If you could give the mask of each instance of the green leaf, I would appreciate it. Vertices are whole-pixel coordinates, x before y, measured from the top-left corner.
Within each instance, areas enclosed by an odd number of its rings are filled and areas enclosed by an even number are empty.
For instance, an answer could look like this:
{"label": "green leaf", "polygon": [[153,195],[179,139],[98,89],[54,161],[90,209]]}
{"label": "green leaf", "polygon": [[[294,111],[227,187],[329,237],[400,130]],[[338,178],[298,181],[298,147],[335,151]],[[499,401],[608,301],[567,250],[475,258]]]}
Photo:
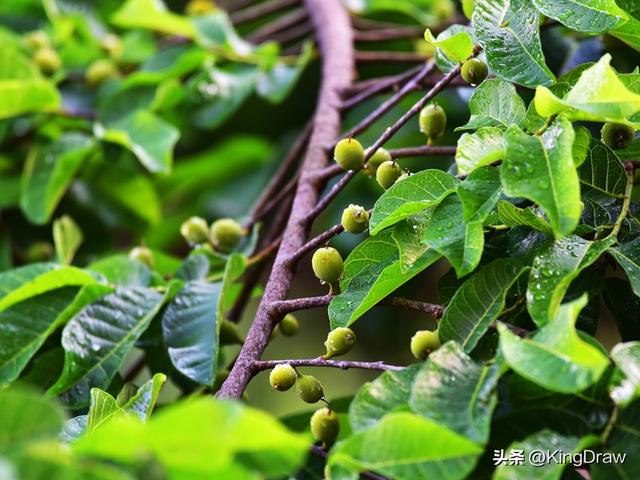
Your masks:
{"label": "green leaf", "polygon": [[612,35],[621,40],[637,51],[640,51],[640,20],[634,18],[630,18],[625,22],[620,24],[610,32]]}
{"label": "green leaf", "polygon": [[[455,57],[465,53],[467,46],[466,37],[470,40],[471,48],[468,55],[460,60],[449,57],[442,48],[435,48],[435,62],[438,69],[443,73],[448,73],[471,55],[473,47],[476,42],[473,30],[470,26],[457,24],[453,24],[448,27],[439,33],[437,37],[437,41],[445,46],[449,45],[450,54]],[[425,31],[425,40],[429,41]]]}
{"label": "green leaf", "polygon": [[157,402],[160,392],[167,380],[166,374],[157,373],[148,381],[139,388],[136,393],[124,406],[124,410],[132,413],[142,420],[145,421],[149,420]]}
{"label": "green leaf", "polygon": [[472,54],[474,45],[470,35],[463,30],[452,35],[447,35],[439,34],[437,40],[433,35],[429,29],[427,28],[424,34],[425,41],[441,51],[450,61],[461,63],[465,61]]}
{"label": "green leaf", "polygon": [[198,383],[211,386],[215,380],[217,370],[218,350],[219,319],[217,311],[221,292],[221,284],[201,281],[194,281],[186,284],[173,300],[168,305],[162,317],[162,327],[164,340],[172,363],[179,372]]}
{"label": "green leaf", "polygon": [[375,203],[369,225],[371,235],[376,235],[385,228],[399,222],[404,219],[440,203],[443,199],[457,188],[459,181],[451,175],[440,170],[428,169],[412,175],[400,182],[397,182],[386,191]]}
{"label": "green leaf", "polygon": [[640,236],[631,241],[609,249],[608,251],[616,260],[624,270],[628,277],[634,292],[636,296],[640,297]]}
{"label": "green leaf", "polygon": [[79,227],[70,216],[65,215],[54,221],[53,227],[53,235],[57,258],[63,264],[67,265],[71,263],[74,257],[76,252],[82,243],[84,238],[82,232]]}
{"label": "green leaf", "polygon": [[252,45],[245,41],[237,34],[227,13],[221,9],[217,9],[209,14],[195,17],[193,21],[196,31],[196,42],[205,48],[214,49],[224,49],[230,52],[245,55],[251,53],[253,49]]}
{"label": "green leaf", "polygon": [[535,107],[538,113],[545,118],[562,112],[568,120],[596,121],[601,122],[610,121],[612,122],[634,124],[627,119],[640,111],[640,95],[629,90],[624,84],[610,65],[611,56],[607,53],[594,65],[583,72],[577,82],[563,98],[559,98],[544,86],[538,86],[534,97]]}
{"label": "green leaf", "polygon": [[580,338],[575,328],[575,322],[581,309],[587,304],[587,296],[585,295],[574,301],[560,306],[557,314],[531,338],[520,339],[500,322],[498,328],[500,335],[500,349],[509,367],[525,378],[548,390],[563,393],[578,393],[595,383],[609,365],[606,355],[598,348]]}
{"label": "green leaf", "polygon": [[459,175],[467,175],[481,167],[489,165],[504,158],[506,151],[506,144],[502,130],[497,127],[480,127],[475,133],[464,133],[458,140],[455,158]]}
{"label": "green leaf", "polygon": [[537,230],[552,235],[553,231],[547,221],[543,216],[536,214],[532,208],[520,208],[507,201],[500,201],[498,204],[498,215],[501,222],[509,227],[523,226],[528,226]]}
{"label": "green leaf", "polygon": [[397,224],[392,231],[392,237],[398,248],[401,272],[408,272],[418,260],[428,251],[429,247],[422,240],[429,219],[427,214],[411,216]]}
{"label": "green leaf", "polygon": [[98,388],[92,388],[90,392],[90,405],[87,420],[86,432],[89,433],[102,425],[114,415],[120,412],[121,410],[115,399],[108,393]]}
{"label": "green leaf", "polygon": [[87,270],[100,274],[110,283],[124,287],[144,287],[149,286],[151,279],[151,272],[149,268],[141,262],[129,259],[126,255],[118,254],[101,259],[89,265]]}
{"label": "green leaf", "polygon": [[398,371],[386,371],[374,380],[363,385],[359,389],[349,406],[349,421],[354,432],[358,432],[371,427],[378,423],[387,413],[407,408],[412,384],[421,365],[415,364]]}
{"label": "green leaf", "polygon": [[539,30],[539,20],[540,16],[529,0],[475,0],[472,21],[477,38],[486,53],[488,63],[497,77],[515,83],[532,88],[538,85],[551,85],[556,78],[546,65],[540,41]]}
{"label": "green leaf", "polygon": [[189,38],[193,38],[195,30],[189,19],[183,16],[175,14],[168,10],[162,0],[127,0],[111,17],[112,23],[121,28],[128,29],[134,29],[139,28],[153,30],[167,34],[176,35]]}
{"label": "green leaf", "polygon": [[459,288],[446,308],[438,327],[439,336],[442,342],[453,340],[459,342],[465,352],[471,352],[504,308],[507,293],[516,280],[527,270],[519,261],[511,259],[498,259],[482,268],[472,276]]}
{"label": "green leaf", "polygon": [[634,341],[635,342],[619,343],[611,350],[611,357],[621,373],[620,377],[615,384],[610,387],[610,393],[611,397],[618,406],[624,408],[637,399],[640,395],[640,342]]}
{"label": "green leaf", "polygon": [[545,16],[556,20],[570,28],[579,32],[598,33],[602,33],[614,28],[617,25],[624,22],[627,17],[626,13],[616,5],[615,0],[555,0],[551,2],[540,0],[532,0],[537,9]]}
{"label": "green leaf", "polygon": [[392,232],[388,231],[376,236],[368,238],[354,249],[345,261],[343,278],[340,283],[341,294],[334,297],[329,307],[329,316],[331,328],[350,325],[395,290],[432,264],[440,257],[437,253],[429,249],[409,268],[403,271],[398,256],[398,249],[392,237]]}
{"label": "green leaf", "polygon": [[590,149],[587,157],[579,170],[580,181],[587,189],[596,199],[602,196],[619,198],[623,196],[625,190],[627,178],[626,172],[622,163],[614,151],[602,144],[597,144]]}
{"label": "green leaf", "polygon": [[506,131],[507,153],[500,171],[503,185],[506,194],[512,197],[524,197],[540,205],[549,219],[556,237],[562,237],[572,232],[577,225],[581,214],[580,191],[579,181],[573,158],[572,149],[574,138],[574,133],[571,123],[563,118],[559,118],[541,135],[530,136],[514,125]]}
{"label": "green leaf", "polygon": [[435,478],[452,480],[465,478],[473,468],[477,458],[483,450],[471,441],[429,419],[412,414],[404,413],[391,413],[385,416],[382,421],[371,428],[357,433],[334,447],[331,451],[328,462],[329,468],[339,466],[353,472],[369,470],[397,480],[407,480],[421,478]]}
{"label": "green leaf", "polygon": [[448,342],[431,354],[415,377],[411,392],[409,404],[413,412],[417,413],[479,444],[485,444],[488,439],[492,414],[497,402],[496,388],[500,374],[498,365],[480,366],[464,353],[460,345],[454,342]]}
{"label": "green leaf", "polygon": [[526,113],[525,104],[516,91],[515,86],[508,82],[497,79],[488,79],[475,88],[469,102],[470,118],[466,125],[456,128],[456,131],[476,129],[483,127],[499,127],[505,129],[514,124],[519,126],[523,125]]}
{"label": "green leaf", "polygon": [[60,268],[59,264],[51,262],[47,262],[45,263],[36,263],[23,266],[0,273],[0,299],[4,298],[9,293],[33,281],[34,279],[43,274]]}
{"label": "green leaf", "polygon": [[22,210],[31,222],[41,224],[48,222],[60,201],[87,157],[93,151],[94,141],[89,136],[79,133],[67,133],[54,142],[39,150],[34,151],[28,158],[24,169],[21,187],[20,205]]}
{"label": "green leaf", "polygon": [[574,128],[575,132],[575,137],[573,147],[573,154],[575,165],[578,167],[582,165],[587,158],[592,137],[589,130],[586,127],[581,126]]}
{"label": "green leaf", "polygon": [[98,123],[94,124],[94,134],[100,139],[123,146],[132,152],[146,169],[153,173],[169,173],[172,167],[173,149],[180,136],[179,131],[172,125],[151,112],[144,110],[136,110],[135,112],[105,125]]}
{"label": "green leaf", "polygon": [[458,195],[451,195],[443,200],[433,212],[423,238],[424,242],[435,251],[446,257],[454,268],[458,277],[460,278],[473,271],[480,261],[484,245],[484,236],[481,222],[471,222],[465,223],[462,203]]}
{"label": "green leaf", "polygon": [[527,293],[527,309],[533,320],[538,326],[545,325],[550,319],[554,317],[572,281],[586,268],[594,263],[615,241],[614,237],[598,241],[587,241],[575,235],[571,235],[562,239],[557,240],[539,252],[535,258],[530,272]]}
{"label": "green leaf", "polygon": [[67,324],[62,334],[62,344],[65,351],[65,362],[64,369],[59,379],[48,391],[48,395],[61,395],[63,400],[72,408],[86,405],[89,400],[90,387],[106,388],[123,363],[125,357],[145,330],[164,302],[164,296],[152,289],[142,288],[117,289],[116,292],[101,298],[84,309]]}
{"label": "green leaf", "polygon": [[493,210],[502,193],[502,188],[498,169],[490,167],[483,167],[470,174],[458,187],[457,193],[462,202],[464,218],[464,222],[483,222]]}
{"label": "green leaf", "polygon": [[314,55],[313,43],[307,42],[303,46],[301,54],[299,55],[295,65],[288,65],[279,61],[272,68],[258,76],[256,83],[256,93],[270,102],[276,104],[282,103],[292,91],[306,68],[313,59]]}

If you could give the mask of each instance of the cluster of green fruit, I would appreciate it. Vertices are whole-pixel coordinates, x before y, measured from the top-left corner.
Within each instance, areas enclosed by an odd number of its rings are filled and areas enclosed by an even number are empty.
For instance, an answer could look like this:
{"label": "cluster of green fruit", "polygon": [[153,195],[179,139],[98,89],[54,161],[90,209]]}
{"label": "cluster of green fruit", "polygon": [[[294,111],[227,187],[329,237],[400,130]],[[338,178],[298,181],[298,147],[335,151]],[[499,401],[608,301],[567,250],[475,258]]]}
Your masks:
{"label": "cluster of green fruit", "polygon": [[230,218],[224,218],[216,220],[209,226],[207,222],[204,218],[193,216],[186,220],[180,227],[180,233],[190,246],[209,244],[222,253],[229,253],[238,245],[247,232],[245,228],[235,220]]}

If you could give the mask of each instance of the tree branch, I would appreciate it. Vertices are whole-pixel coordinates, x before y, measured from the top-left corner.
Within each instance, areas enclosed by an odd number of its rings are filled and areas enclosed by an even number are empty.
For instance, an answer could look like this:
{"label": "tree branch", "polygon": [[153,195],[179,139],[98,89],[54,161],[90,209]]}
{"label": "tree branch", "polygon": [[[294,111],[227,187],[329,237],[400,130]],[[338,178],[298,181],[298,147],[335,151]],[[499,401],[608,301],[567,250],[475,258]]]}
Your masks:
{"label": "tree branch", "polygon": [[388,150],[393,158],[420,157],[426,156],[443,155],[455,155],[457,150],[456,146],[421,146],[417,147],[413,147]]}
{"label": "tree branch", "polygon": [[344,231],[344,228],[340,223],[323,232],[303,245],[285,260],[287,264],[292,266],[306,254],[311,251],[325,244],[331,239]]}
{"label": "tree branch", "polygon": [[411,52],[385,51],[358,51],[355,57],[357,62],[397,62],[401,63],[424,62],[431,58],[421,53]]}
{"label": "tree branch", "polygon": [[247,38],[251,43],[260,43],[270,39],[270,37],[282,31],[295,26],[305,21],[308,17],[307,12],[301,8],[284,15],[269,23],[257,29],[248,35]]}
{"label": "tree branch", "polygon": [[269,0],[267,1],[245,9],[236,11],[230,15],[230,20],[235,24],[239,24],[249,22],[285,9],[291,6],[298,4],[300,0]]}
{"label": "tree branch", "polygon": [[330,360],[326,360],[321,357],[310,359],[289,359],[262,361],[255,361],[253,364],[253,372],[257,373],[261,371],[272,369],[279,364],[288,364],[294,367],[300,367],[304,366],[313,367],[321,367],[336,368],[346,370],[351,368],[381,371],[396,371],[401,370],[406,367],[395,365],[386,364],[380,361],[372,362],[339,360],[341,361]]}

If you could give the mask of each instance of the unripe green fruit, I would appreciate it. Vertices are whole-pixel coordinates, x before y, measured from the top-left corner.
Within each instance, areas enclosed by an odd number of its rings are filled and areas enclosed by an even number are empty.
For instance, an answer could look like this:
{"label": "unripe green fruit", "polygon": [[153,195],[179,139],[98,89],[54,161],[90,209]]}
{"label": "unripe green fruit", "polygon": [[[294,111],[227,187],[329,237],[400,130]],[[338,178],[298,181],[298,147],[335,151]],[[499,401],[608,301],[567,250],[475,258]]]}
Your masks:
{"label": "unripe green fruit", "polygon": [[109,56],[113,59],[117,60],[121,58],[124,51],[124,45],[120,37],[114,34],[110,33],[102,37],[101,43],[102,47]]}
{"label": "unripe green fruit", "polygon": [[129,258],[140,262],[146,265],[152,270],[155,266],[155,257],[152,251],[149,248],[141,246],[143,247],[134,247],[129,253]]}
{"label": "unripe green fruit", "polygon": [[350,233],[357,234],[362,233],[367,230],[369,222],[369,214],[363,207],[351,204],[342,212],[341,223],[345,230]]}
{"label": "unripe green fruit", "polygon": [[316,276],[323,282],[333,284],[341,278],[344,268],[343,260],[339,252],[335,249],[331,247],[324,247],[315,251],[312,258],[312,268]]}
{"label": "unripe green fruit", "polygon": [[50,39],[46,32],[39,30],[35,30],[25,35],[25,43],[27,47],[31,50],[37,50],[49,48],[51,45]]}
{"label": "unripe green fruit", "polygon": [[237,222],[230,218],[225,218],[214,221],[209,232],[209,237],[211,242],[215,248],[223,252],[227,253],[237,246],[241,239],[246,234],[246,230]]}
{"label": "unripe green fruit", "polygon": [[627,147],[635,138],[635,129],[627,125],[608,122],[603,125],[601,132],[601,139],[604,144],[613,149],[622,149]]}
{"label": "unripe green fruit", "polygon": [[60,58],[57,52],[52,49],[47,47],[38,50],[34,55],[34,59],[37,65],[42,72],[47,75],[51,75],[60,69],[62,63]]}
{"label": "unripe green fruit", "polygon": [[208,240],[209,228],[207,221],[203,218],[194,216],[183,222],[180,228],[180,233],[187,243],[191,245],[195,245],[203,243]]}
{"label": "unripe green fruit", "polygon": [[339,418],[335,412],[326,407],[324,407],[315,411],[310,420],[310,427],[312,435],[316,440],[328,445],[333,443],[339,435],[340,427]]}
{"label": "unripe green fruit", "polygon": [[356,342],[356,335],[350,328],[344,327],[339,327],[329,332],[327,339],[324,344],[326,348],[326,354],[322,356],[325,359],[329,359],[333,357],[343,355],[349,352],[353,347]]}
{"label": "unripe green fruit", "polygon": [[376,175],[376,179],[378,183],[382,188],[387,189],[391,187],[402,174],[402,171],[399,165],[394,161],[387,161],[380,165],[377,171]]}
{"label": "unripe green fruit", "polygon": [[[370,176],[374,177],[378,169],[381,164],[387,161],[393,160],[389,151],[383,148],[378,148],[374,154],[370,157],[365,166],[365,173]],[[371,150],[367,149],[366,154]]]}
{"label": "unripe green fruit", "polygon": [[486,64],[482,61],[476,58],[473,58],[468,60],[462,65],[461,70],[461,75],[464,80],[468,83],[473,86],[477,85],[486,79],[488,72],[488,68]]}
{"label": "unripe green fruit", "polygon": [[304,401],[308,403],[315,403],[325,397],[324,394],[322,385],[318,379],[310,375],[300,375],[296,382],[296,391],[299,397]]}
{"label": "unripe green fruit", "polygon": [[40,262],[50,260],[53,256],[54,252],[54,248],[52,244],[48,242],[44,241],[39,241],[29,245],[24,255],[26,262]]}
{"label": "unripe green fruit", "polygon": [[347,138],[339,141],[336,145],[334,151],[334,160],[345,170],[358,170],[362,168],[364,164],[365,154],[363,147],[358,141],[352,138]]}
{"label": "unripe green fruit", "polygon": [[296,317],[292,314],[287,314],[279,323],[279,329],[282,333],[284,335],[288,337],[294,336],[298,332],[299,328],[299,322]]}
{"label": "unripe green fruit", "polygon": [[396,183],[406,179],[407,177],[408,179],[411,175],[411,172],[407,170],[405,170],[402,174],[397,180]]}
{"label": "unripe green fruit", "polygon": [[437,331],[421,330],[415,333],[411,340],[410,348],[413,355],[419,360],[423,360],[427,357],[429,353],[439,348],[440,344],[439,336]]}
{"label": "unripe green fruit", "polygon": [[269,380],[273,389],[280,391],[285,391],[291,388],[295,384],[298,377],[294,368],[288,364],[277,364],[270,373]]}
{"label": "unripe green fruit", "polygon": [[106,59],[99,59],[91,63],[86,72],[86,82],[91,87],[96,87],[108,79],[116,77],[119,75],[119,70],[113,61]]}
{"label": "unripe green fruit", "polygon": [[431,141],[441,136],[445,131],[447,120],[445,111],[438,104],[430,104],[421,110],[419,117],[419,123],[421,132]]}
{"label": "unripe green fruit", "polygon": [[190,0],[187,4],[185,8],[185,13],[190,16],[205,15],[212,12],[216,10],[216,6],[214,1],[209,0]]}
{"label": "unripe green fruit", "polygon": [[466,16],[470,21],[472,16],[474,7],[474,0],[462,0],[462,9],[465,16]]}
{"label": "unripe green fruit", "polygon": [[435,3],[433,8],[433,12],[441,22],[450,18],[455,14],[456,10],[455,4],[450,0],[440,0]]}
{"label": "unripe green fruit", "polygon": [[244,338],[239,332],[236,324],[230,321],[225,319],[220,324],[219,341],[221,345],[227,345],[240,344],[244,343]]}

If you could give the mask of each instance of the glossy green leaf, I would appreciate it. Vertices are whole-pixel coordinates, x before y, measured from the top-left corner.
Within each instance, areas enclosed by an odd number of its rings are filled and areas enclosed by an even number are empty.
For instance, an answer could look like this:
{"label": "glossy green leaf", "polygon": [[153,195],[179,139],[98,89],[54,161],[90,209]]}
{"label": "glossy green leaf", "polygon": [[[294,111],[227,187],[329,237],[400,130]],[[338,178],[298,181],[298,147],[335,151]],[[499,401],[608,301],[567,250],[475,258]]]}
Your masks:
{"label": "glossy green leaf", "polygon": [[415,377],[411,390],[409,405],[411,410],[479,444],[485,444],[488,439],[492,414],[497,402],[496,388],[499,377],[499,368],[496,364],[489,366],[478,365],[468,356],[456,342],[448,342],[431,354]]}
{"label": "glossy green leaf", "polygon": [[129,259],[126,255],[119,254],[104,258],[88,266],[87,270],[100,274],[110,283],[124,287],[144,287],[149,286],[151,279],[151,272],[149,268],[141,262]]}
{"label": "glossy green leaf", "polygon": [[449,36],[443,36],[439,35],[437,40],[433,35],[429,29],[426,29],[424,37],[427,42],[438,49],[451,61],[460,63],[466,60],[473,52],[473,43],[471,37],[467,32],[461,31]]}
{"label": "glossy green leaf", "polygon": [[151,289],[143,288],[118,289],[114,293],[101,298],[83,310],[67,324],[63,332],[62,343],[65,353],[65,363],[63,372],[56,383],[49,391],[49,395],[60,395],[66,404],[74,408],[88,404],[91,387],[106,388],[123,363],[125,357],[145,330],[164,302],[164,296]]}
{"label": "glossy green leaf", "polygon": [[546,65],[540,41],[539,30],[539,21],[540,15],[529,0],[475,0],[472,19],[473,26],[478,40],[486,53],[488,63],[497,77],[518,84],[533,88],[539,85],[551,85],[556,78]]}
{"label": "glossy green leaf", "polygon": [[506,151],[506,143],[501,129],[497,127],[480,127],[476,132],[463,134],[458,140],[457,148],[455,158],[459,175],[467,175],[481,167],[489,165],[504,158]]}
{"label": "glossy green leaf", "polygon": [[483,167],[470,174],[459,186],[457,191],[458,195],[462,202],[464,218],[465,222],[481,222],[485,220],[493,210],[497,203],[502,193],[502,188],[498,169],[491,167]]}
{"label": "glossy green leaf", "polygon": [[484,245],[484,236],[481,222],[471,222],[465,223],[462,203],[458,195],[452,195],[444,199],[433,212],[423,238],[424,242],[437,252],[446,257],[454,268],[459,278],[463,277],[474,270],[480,261]]}
{"label": "glossy green leaf", "polygon": [[196,42],[206,48],[224,49],[241,55],[251,53],[253,46],[245,41],[237,34],[227,13],[221,9],[217,9],[209,14],[195,17],[193,21],[196,31]]}
{"label": "glossy green leaf", "polygon": [[619,343],[611,350],[611,357],[620,371],[620,377],[615,384],[611,386],[610,393],[611,397],[617,405],[623,408],[626,407],[640,396],[640,342],[634,341],[635,342]]}
{"label": "glossy green leaf", "polygon": [[43,274],[60,268],[59,264],[52,262],[45,262],[41,263],[34,263],[16,268],[0,273],[0,300],[13,291],[28,284],[38,277]]}
{"label": "glossy green leaf", "polygon": [[438,327],[439,336],[442,342],[453,340],[459,342],[465,352],[471,352],[504,308],[507,292],[518,278],[527,270],[519,261],[512,259],[498,259],[482,268],[458,288],[455,294],[447,306]]}
{"label": "glossy green leaf", "polygon": [[554,317],[572,281],[586,268],[591,265],[610,247],[615,243],[615,238],[609,238],[598,241],[589,241],[574,235],[557,240],[539,252],[535,258],[530,272],[527,293],[527,309],[533,320],[538,326],[545,325],[550,319]]}
{"label": "glossy green leaf", "polygon": [[627,16],[625,12],[617,6],[615,0],[555,0],[550,2],[542,0],[532,0],[537,9],[545,16],[556,20],[560,22],[573,30],[582,32],[595,33],[605,32],[624,22]]}
{"label": "glossy green leaf", "polygon": [[71,263],[74,257],[76,252],[82,243],[84,238],[82,232],[79,227],[70,216],[65,215],[53,222],[53,235],[57,258],[63,264],[67,265]]}
{"label": "glossy green leaf", "polygon": [[303,49],[295,65],[288,65],[282,62],[278,62],[269,70],[261,74],[256,81],[256,93],[270,102],[277,104],[283,102],[292,91],[306,68],[312,60],[314,55],[314,49],[312,44],[308,42],[304,44]]}
{"label": "glossy green leaf", "polygon": [[90,404],[87,419],[87,434],[98,428],[107,421],[114,415],[120,412],[121,410],[115,399],[108,393],[98,388],[92,388],[90,392]]}
{"label": "glossy green leaf", "polygon": [[190,38],[194,36],[195,30],[189,19],[171,12],[161,0],[127,0],[112,16],[111,21],[116,25],[122,28],[132,29],[139,28],[154,30],[160,32]]}
{"label": "glossy green leaf", "polygon": [[509,367],[525,378],[548,390],[563,393],[578,393],[595,383],[609,365],[606,355],[598,348],[580,338],[575,328],[575,323],[580,311],[588,302],[585,294],[577,300],[562,305],[552,319],[531,338],[519,338],[500,322],[498,328],[500,335],[500,349]]}
{"label": "glossy green leaf", "polygon": [[545,218],[537,213],[531,208],[520,208],[507,201],[500,201],[498,204],[498,215],[501,222],[509,227],[513,227],[525,225],[550,235],[553,234],[553,231]]}
{"label": "glossy green leaf", "polygon": [[594,191],[590,193],[597,198],[602,196],[607,197],[621,197],[624,193],[627,177],[625,169],[622,163],[614,151],[602,144],[597,144],[590,149],[584,162],[579,169],[580,182],[586,187],[586,191]]}
{"label": "glossy green leaf", "polygon": [[540,205],[547,216],[556,236],[561,237],[571,233],[575,228],[581,215],[580,190],[579,181],[573,158],[572,149],[574,138],[574,132],[571,124],[567,119],[559,118],[541,135],[530,136],[514,125],[508,129],[506,134],[507,144],[507,153],[500,171],[505,193],[512,197],[524,197]]}
{"label": "glossy green leaf", "polygon": [[130,398],[124,406],[124,410],[133,414],[144,421],[149,420],[157,402],[162,388],[168,379],[165,374],[157,373],[149,380],[138,389],[134,396]]}
{"label": "glossy green leaf", "polygon": [[[452,24],[437,34],[437,42],[446,48],[435,48],[435,62],[438,69],[443,73],[448,73],[471,55],[473,47],[476,42],[473,30],[470,26],[458,24]],[[459,60],[455,59],[459,57],[468,51],[468,56],[463,57]],[[426,31],[425,33],[425,40],[430,43]],[[448,48],[451,58],[445,51]],[[470,43],[466,42],[468,38]]]}
{"label": "glossy green leaf", "polygon": [[28,157],[23,174],[21,188],[20,205],[27,218],[34,223],[43,224],[49,220],[82,164],[92,151],[94,144],[93,139],[85,134],[75,133],[67,133],[56,141],[39,150],[35,151]]}
{"label": "glossy green leaf", "polygon": [[640,51],[640,21],[636,18],[630,18],[625,22],[618,24],[610,33],[617,38],[621,40],[637,51]]}
{"label": "glossy green leaf", "polygon": [[522,126],[526,113],[526,109],[523,101],[516,91],[515,86],[508,82],[497,79],[488,79],[475,88],[469,101],[470,119],[464,126],[456,128],[456,131],[476,129],[483,127],[497,127],[505,129],[512,125]]}
{"label": "glossy green leaf", "polygon": [[624,270],[636,296],[640,297],[640,236],[631,241],[611,248],[608,251],[616,260]]}
{"label": "glossy green leaf", "polygon": [[575,165],[578,167],[582,165],[587,158],[592,138],[590,132],[587,128],[582,126],[577,126],[579,127],[574,127],[575,132],[575,136],[573,148],[573,154]]}
{"label": "glossy green leaf", "polygon": [[412,215],[419,213],[428,208],[438,204],[448,195],[455,190],[459,182],[456,178],[449,174],[440,170],[429,169],[414,174],[390,187],[375,203],[369,225],[371,235],[376,235],[385,228],[394,224]]}

